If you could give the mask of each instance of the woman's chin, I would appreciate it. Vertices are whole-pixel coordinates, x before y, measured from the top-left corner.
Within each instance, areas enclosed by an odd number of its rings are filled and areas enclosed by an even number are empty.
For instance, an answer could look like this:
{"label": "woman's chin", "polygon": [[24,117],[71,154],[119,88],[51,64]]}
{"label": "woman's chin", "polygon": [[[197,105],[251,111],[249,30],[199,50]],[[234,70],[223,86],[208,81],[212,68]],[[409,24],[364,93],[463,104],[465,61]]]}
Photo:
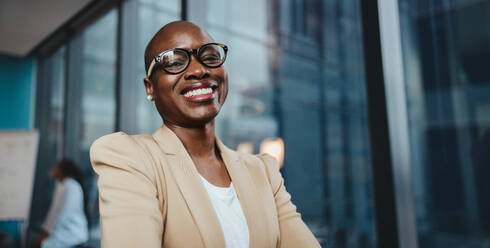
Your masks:
{"label": "woman's chin", "polygon": [[189,120],[190,119],[192,123],[189,124],[193,125],[199,125],[199,126],[212,122],[215,118],[218,115],[219,111],[215,111],[217,112],[202,114],[203,115],[190,116]]}
{"label": "woman's chin", "polygon": [[208,123],[213,121],[218,114],[220,109],[216,106],[214,105],[210,105],[208,106],[202,106],[198,108],[186,109],[182,109],[181,112],[183,115],[177,123],[180,123],[184,126],[191,126],[195,127],[202,126]]}

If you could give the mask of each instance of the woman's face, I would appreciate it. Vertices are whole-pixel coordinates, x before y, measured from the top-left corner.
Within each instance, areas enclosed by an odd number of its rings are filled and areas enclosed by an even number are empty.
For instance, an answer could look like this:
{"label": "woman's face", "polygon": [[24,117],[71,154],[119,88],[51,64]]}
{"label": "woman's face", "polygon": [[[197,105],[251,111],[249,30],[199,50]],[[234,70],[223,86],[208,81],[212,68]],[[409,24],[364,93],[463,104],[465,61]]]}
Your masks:
{"label": "woman's face", "polygon": [[[192,127],[201,126],[213,120],[220,110],[226,98],[228,91],[228,79],[227,74],[223,66],[216,68],[210,68],[200,64],[195,55],[191,55],[190,63],[186,70],[178,74],[170,74],[158,67],[153,71],[151,82],[145,77],[145,86],[148,95],[152,95],[155,101],[156,107],[165,123],[186,127]],[[184,27],[176,28],[165,31],[165,35],[154,46],[155,55],[163,51],[174,48],[197,49],[207,43],[214,42],[211,37],[197,26],[184,24]],[[213,91],[212,95],[195,96],[191,97],[188,93],[194,90],[211,88]]]}
{"label": "woman's face", "polygon": [[62,178],[63,176],[61,169],[59,165],[60,164],[55,164],[51,170],[50,173],[51,178],[57,180]]}

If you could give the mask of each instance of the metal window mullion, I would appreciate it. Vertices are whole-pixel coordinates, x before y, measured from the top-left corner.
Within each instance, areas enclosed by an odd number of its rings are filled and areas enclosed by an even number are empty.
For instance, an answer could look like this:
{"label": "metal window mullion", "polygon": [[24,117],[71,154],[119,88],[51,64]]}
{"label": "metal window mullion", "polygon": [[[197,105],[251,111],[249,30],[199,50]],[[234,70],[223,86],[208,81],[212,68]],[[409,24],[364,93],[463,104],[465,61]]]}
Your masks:
{"label": "metal window mullion", "polygon": [[83,36],[77,36],[67,44],[67,62],[66,71],[67,75],[66,80],[66,85],[64,117],[64,156],[72,159],[78,162],[79,151],[78,147],[81,137],[81,133],[80,133],[83,120],[82,117],[83,113],[81,103],[82,105],[83,73],[84,64],[83,61]]}
{"label": "metal window mullion", "polygon": [[124,17],[122,13],[122,9],[123,3],[119,1],[117,8],[117,29],[116,27],[117,32],[116,37],[117,37],[116,46],[116,56],[115,71],[116,71],[114,88],[115,96],[115,105],[116,103],[115,116],[114,131],[120,130],[120,126],[121,124],[120,120],[121,110],[120,106],[121,100],[121,90],[122,86],[121,82],[122,74],[121,76],[122,66],[121,58],[122,56],[122,18]]}
{"label": "metal window mullion", "polygon": [[187,21],[189,19],[188,12],[189,14],[188,4],[188,0],[181,0],[181,20],[183,20]]}
{"label": "metal window mullion", "polygon": [[412,190],[410,141],[408,119],[408,108],[407,103],[404,73],[403,56],[399,15],[398,1],[378,0],[378,6],[381,48],[383,65],[383,69],[387,108],[389,133],[392,159],[392,168],[394,184],[398,230],[399,242],[399,247],[404,248],[414,248],[418,247],[415,215],[415,209]]}
{"label": "metal window mullion", "polygon": [[138,36],[133,34],[138,33],[138,19],[139,3],[136,1],[124,1],[121,5],[120,12],[119,35],[120,39],[119,43],[118,52],[119,61],[118,66],[119,83],[117,93],[117,124],[118,122],[117,129],[131,134],[138,132],[137,119],[137,108],[138,104],[137,97],[141,95],[143,80],[135,82],[137,77],[136,73],[137,63],[143,63],[134,59],[137,58]]}
{"label": "metal window mullion", "polygon": [[398,235],[397,220],[393,182],[390,143],[388,129],[388,125],[383,74],[383,69],[381,57],[381,49],[377,3],[377,0],[361,0],[362,30],[366,87],[366,95],[368,110],[369,134],[371,156],[371,165],[373,182],[377,243],[377,248],[399,248]]}
{"label": "metal window mullion", "polygon": [[411,175],[407,112],[400,33],[399,11],[397,1],[377,0],[363,0],[361,4],[365,67],[371,149],[371,153],[375,198],[375,208],[378,243],[379,248],[417,247],[417,236],[413,200]]}

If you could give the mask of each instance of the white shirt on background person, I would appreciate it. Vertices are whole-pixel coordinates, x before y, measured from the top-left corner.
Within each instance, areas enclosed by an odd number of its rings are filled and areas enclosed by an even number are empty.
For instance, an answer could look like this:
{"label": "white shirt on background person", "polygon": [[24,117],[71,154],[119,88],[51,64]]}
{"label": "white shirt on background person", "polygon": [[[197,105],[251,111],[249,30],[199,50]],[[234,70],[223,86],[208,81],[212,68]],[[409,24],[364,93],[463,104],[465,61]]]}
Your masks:
{"label": "white shirt on background person", "polygon": [[81,244],[88,241],[88,225],[84,210],[84,200],[82,187],[77,181],[68,177],[62,181],[57,183],[49,212],[42,226],[43,229],[49,233],[49,237],[41,243],[41,248],[54,248],[69,247]]}

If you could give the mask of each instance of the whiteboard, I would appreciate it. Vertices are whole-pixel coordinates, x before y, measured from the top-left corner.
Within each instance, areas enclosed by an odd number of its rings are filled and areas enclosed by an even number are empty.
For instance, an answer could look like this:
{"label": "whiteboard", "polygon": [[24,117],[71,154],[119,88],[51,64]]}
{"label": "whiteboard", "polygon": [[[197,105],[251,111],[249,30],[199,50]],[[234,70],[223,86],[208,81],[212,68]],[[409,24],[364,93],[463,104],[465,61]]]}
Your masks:
{"label": "whiteboard", "polygon": [[30,203],[32,192],[36,159],[37,155],[39,135],[37,131],[0,131],[0,220],[26,220],[29,215]]}

